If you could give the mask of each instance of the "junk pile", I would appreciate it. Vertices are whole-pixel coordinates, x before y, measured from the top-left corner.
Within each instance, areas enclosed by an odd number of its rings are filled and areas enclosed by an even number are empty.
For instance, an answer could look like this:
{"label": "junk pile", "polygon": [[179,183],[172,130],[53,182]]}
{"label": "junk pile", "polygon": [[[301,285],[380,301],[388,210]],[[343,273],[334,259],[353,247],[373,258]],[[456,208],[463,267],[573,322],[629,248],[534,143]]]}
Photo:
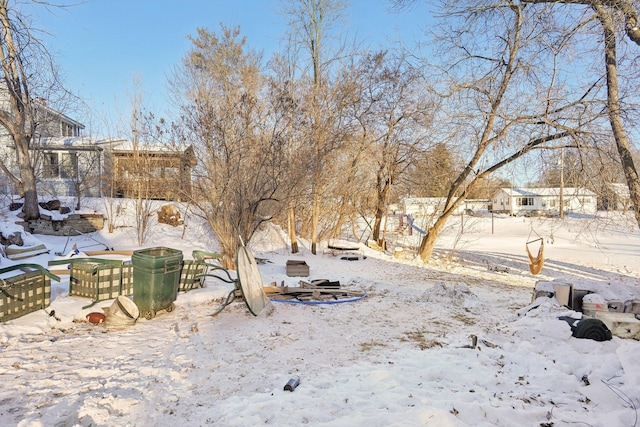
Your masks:
{"label": "junk pile", "polygon": [[613,336],[640,340],[640,300],[632,294],[624,295],[621,299],[622,291],[614,292],[608,284],[599,282],[587,282],[578,284],[540,281],[535,286],[532,300],[542,297],[554,298],[562,305],[582,314],[582,319],[562,317],[561,319],[567,321],[571,327],[573,336],[577,338],[586,338],[598,341],[610,340]]}
{"label": "junk pile", "polygon": [[324,278],[319,280],[313,280],[310,282],[300,281],[298,287],[285,286],[283,282],[279,287],[274,282],[268,287],[264,288],[265,292],[273,302],[284,302],[302,304],[333,304],[358,301],[367,296],[365,290],[347,289],[342,287],[339,281],[331,281]]}

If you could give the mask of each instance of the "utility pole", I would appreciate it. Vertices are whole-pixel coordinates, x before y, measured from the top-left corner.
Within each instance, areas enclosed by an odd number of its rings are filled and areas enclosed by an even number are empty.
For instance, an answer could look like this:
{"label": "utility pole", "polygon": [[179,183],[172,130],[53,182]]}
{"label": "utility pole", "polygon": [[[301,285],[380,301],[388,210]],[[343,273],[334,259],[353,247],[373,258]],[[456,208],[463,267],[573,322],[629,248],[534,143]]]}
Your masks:
{"label": "utility pole", "polygon": [[563,148],[561,149],[560,166],[560,184],[559,201],[559,205],[560,209],[559,216],[562,220],[564,217],[564,201],[563,197],[564,187],[564,155],[565,149]]}

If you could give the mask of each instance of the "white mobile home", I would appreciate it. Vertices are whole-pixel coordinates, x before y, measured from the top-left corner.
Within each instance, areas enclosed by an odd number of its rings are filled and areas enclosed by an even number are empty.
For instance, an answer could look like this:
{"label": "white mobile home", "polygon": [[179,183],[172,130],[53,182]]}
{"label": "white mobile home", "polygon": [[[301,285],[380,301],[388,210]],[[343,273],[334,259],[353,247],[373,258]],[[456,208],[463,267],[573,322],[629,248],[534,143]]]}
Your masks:
{"label": "white mobile home", "polygon": [[437,197],[406,197],[401,201],[402,212],[406,215],[422,218],[432,216],[437,212],[439,212],[443,209],[446,199]]}
{"label": "white mobile home", "polygon": [[588,189],[569,187],[567,188],[502,188],[496,192],[492,198],[490,210],[499,213],[507,213],[513,215],[540,214],[554,214],[559,213],[561,204],[565,213],[571,212],[587,214],[595,214],[597,211],[597,195]]}
{"label": "white mobile home", "polygon": [[[430,217],[441,213],[444,208],[446,202],[446,198],[432,197],[419,198],[415,197],[407,197],[402,200],[400,205],[403,213],[413,217]],[[475,211],[485,211],[488,207],[488,200],[470,199],[468,200],[464,200],[456,209],[454,213],[455,214],[459,215],[468,210]]]}

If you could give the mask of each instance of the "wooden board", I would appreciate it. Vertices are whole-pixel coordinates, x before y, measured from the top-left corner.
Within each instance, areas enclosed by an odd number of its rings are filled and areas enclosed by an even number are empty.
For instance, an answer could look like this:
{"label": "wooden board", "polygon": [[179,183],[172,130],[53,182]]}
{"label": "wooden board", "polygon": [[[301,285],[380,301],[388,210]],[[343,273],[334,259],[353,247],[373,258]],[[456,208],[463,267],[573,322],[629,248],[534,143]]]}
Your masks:
{"label": "wooden board", "polygon": [[71,270],[70,269],[66,269],[62,270],[63,269],[60,269],[56,270],[49,270],[52,274],[59,275],[70,275]]}
{"label": "wooden board", "polygon": [[102,251],[83,251],[86,255],[90,256],[111,255],[111,254],[116,255],[120,255],[129,256],[133,255],[134,250],[104,250]]}
{"label": "wooden board", "polygon": [[10,247],[4,248],[8,259],[13,260],[19,260],[27,258],[50,252],[49,251],[44,244],[28,247]]}
{"label": "wooden board", "polygon": [[311,288],[280,286],[269,286],[264,288],[265,293],[270,294],[286,295],[305,294],[311,294],[315,293],[337,295],[345,295],[360,296],[365,293],[362,291],[354,291],[342,289]]}

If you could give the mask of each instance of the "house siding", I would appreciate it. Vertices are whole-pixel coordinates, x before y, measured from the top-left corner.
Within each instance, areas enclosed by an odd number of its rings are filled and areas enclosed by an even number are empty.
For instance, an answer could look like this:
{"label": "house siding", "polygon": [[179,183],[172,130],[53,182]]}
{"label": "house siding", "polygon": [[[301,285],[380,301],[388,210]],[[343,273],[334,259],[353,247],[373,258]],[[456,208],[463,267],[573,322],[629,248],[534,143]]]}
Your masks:
{"label": "house siding", "polygon": [[[42,143],[43,138],[60,137],[79,137],[84,129],[84,125],[47,106],[45,100],[35,99],[36,111],[34,119],[36,133],[34,134],[32,144],[39,147],[35,154],[36,164],[35,168],[37,182],[36,186],[38,193],[52,197],[66,195],[75,195],[75,187],[72,180],[61,178],[60,175],[49,177],[42,175],[45,148]],[[15,159],[15,146],[6,128],[0,127],[0,156],[3,162],[12,173],[19,176],[18,169]],[[4,194],[17,194],[18,189],[7,177],[0,182],[0,191]],[[0,108],[7,112],[10,108],[6,87],[1,87],[0,92]]]}
{"label": "house siding", "polygon": [[[512,188],[507,189],[503,188],[496,192],[492,198],[492,204],[491,208],[492,212],[501,213],[508,213],[514,215],[532,213],[536,211],[543,213],[555,213],[559,212],[560,206],[560,188]],[[586,189],[576,188],[564,188],[562,194],[564,212],[570,212],[588,214],[595,214],[597,211],[597,196],[592,192]]]}

